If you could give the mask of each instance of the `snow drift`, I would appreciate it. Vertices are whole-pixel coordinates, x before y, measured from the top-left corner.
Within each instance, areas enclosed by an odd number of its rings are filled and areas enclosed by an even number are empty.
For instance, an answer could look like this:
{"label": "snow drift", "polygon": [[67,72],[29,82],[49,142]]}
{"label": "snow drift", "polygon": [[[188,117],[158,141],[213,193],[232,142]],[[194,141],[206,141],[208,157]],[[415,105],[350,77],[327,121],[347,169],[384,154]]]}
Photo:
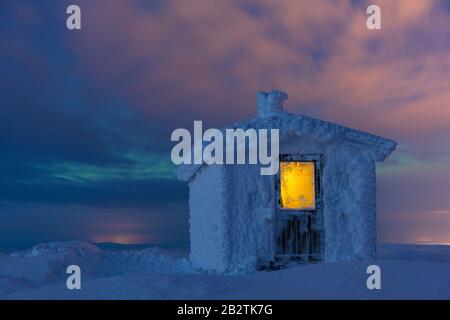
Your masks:
{"label": "snow drift", "polygon": [[[108,252],[88,243],[80,242],[54,243],[39,245],[30,250],[0,256],[0,299],[450,299],[450,246],[412,245],[384,245],[379,248],[380,260],[314,264],[299,266],[272,272],[257,272],[245,275],[218,275],[201,272],[193,268],[186,256],[154,248]],[[78,264],[82,270],[82,290],[67,290],[65,268],[70,264]],[[366,286],[366,267],[374,263],[381,267],[382,290],[368,290]]]}

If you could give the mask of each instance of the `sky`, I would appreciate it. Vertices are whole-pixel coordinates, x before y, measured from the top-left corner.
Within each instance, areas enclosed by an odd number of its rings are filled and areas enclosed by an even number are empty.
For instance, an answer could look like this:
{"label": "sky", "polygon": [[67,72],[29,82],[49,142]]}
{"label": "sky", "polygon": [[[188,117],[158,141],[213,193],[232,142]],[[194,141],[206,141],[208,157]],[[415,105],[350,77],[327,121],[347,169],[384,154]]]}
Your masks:
{"label": "sky", "polygon": [[[188,186],[176,180],[170,158],[170,133],[177,128],[192,129],[194,120],[203,120],[205,127],[220,127],[256,116],[256,91],[278,88],[290,94],[285,106],[288,111],[328,120],[395,140],[399,147],[386,162],[377,165],[377,214],[379,242],[450,243],[450,47],[450,6],[448,1],[417,0],[369,1],[382,7],[382,30],[369,31],[366,27],[368,1],[233,0],[225,1],[193,0],[118,0],[1,1],[0,17],[0,247],[27,246],[42,242],[78,239],[97,242],[148,243],[176,247],[189,246]],[[66,28],[66,7],[76,3],[81,9],[82,30],[70,31]]]}

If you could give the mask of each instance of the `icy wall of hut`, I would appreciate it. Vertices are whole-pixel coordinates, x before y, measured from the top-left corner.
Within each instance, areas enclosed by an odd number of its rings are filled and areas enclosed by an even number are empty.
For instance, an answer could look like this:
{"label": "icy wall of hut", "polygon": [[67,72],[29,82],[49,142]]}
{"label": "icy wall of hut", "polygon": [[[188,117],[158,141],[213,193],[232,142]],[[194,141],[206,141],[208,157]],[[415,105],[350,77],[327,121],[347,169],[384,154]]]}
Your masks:
{"label": "icy wall of hut", "polygon": [[[276,176],[261,176],[258,165],[232,165],[216,166],[204,166],[190,183],[191,241],[191,259],[196,266],[221,272],[241,273],[256,270],[259,262],[273,259],[275,251],[274,245],[275,201],[274,189]],[[375,165],[374,154],[370,149],[358,143],[346,141],[331,141],[319,142],[297,136],[287,140],[280,147],[280,152],[286,154],[323,154],[322,185],[323,203],[324,257],[325,261],[337,261],[374,258],[376,253],[376,215],[375,211],[376,197]]]}

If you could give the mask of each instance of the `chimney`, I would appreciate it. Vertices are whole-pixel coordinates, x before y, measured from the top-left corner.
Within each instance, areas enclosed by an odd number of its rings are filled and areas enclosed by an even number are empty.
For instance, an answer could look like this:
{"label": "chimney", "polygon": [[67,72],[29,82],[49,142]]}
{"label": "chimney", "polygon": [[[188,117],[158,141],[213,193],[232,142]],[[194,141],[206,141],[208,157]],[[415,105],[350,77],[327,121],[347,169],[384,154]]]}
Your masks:
{"label": "chimney", "polygon": [[262,117],[273,116],[278,115],[283,112],[283,106],[284,100],[288,100],[288,96],[285,92],[278,90],[274,90],[271,92],[257,92],[257,111],[258,117]]}

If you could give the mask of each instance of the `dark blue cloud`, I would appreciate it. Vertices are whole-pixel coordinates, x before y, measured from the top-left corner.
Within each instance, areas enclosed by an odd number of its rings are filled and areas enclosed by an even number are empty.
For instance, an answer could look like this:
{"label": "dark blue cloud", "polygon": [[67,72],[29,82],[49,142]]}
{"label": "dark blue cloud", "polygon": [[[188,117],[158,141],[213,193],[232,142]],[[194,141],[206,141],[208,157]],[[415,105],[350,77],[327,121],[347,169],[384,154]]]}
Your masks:
{"label": "dark blue cloud", "polygon": [[[72,38],[65,28],[65,14],[66,2],[42,1],[38,4],[33,1],[18,3],[2,3],[0,13],[0,38],[3,44],[0,53],[0,95],[2,99],[0,107],[0,226],[0,244],[16,245],[55,240],[85,239],[92,240],[92,233],[82,231],[92,223],[101,224],[102,219],[110,219],[119,213],[109,213],[104,209],[127,208],[141,212],[142,225],[161,223],[171,215],[181,217],[187,214],[186,206],[176,210],[165,207],[170,203],[187,203],[187,187],[173,179],[144,178],[136,180],[132,177],[115,177],[104,177],[98,181],[79,181],[70,179],[73,170],[64,178],[55,178],[52,166],[62,164],[88,165],[100,168],[127,168],[132,174],[134,160],[123,155],[130,151],[141,150],[150,156],[154,153],[164,157],[169,147],[166,126],[140,118],[126,102],[116,97],[115,93],[93,88],[90,82],[78,69],[79,59],[68,47]],[[172,219],[172,231],[148,229],[149,233],[158,233],[163,241],[186,245],[187,219]],[[154,11],[164,4],[155,2],[150,6],[147,1],[141,5]],[[75,223],[81,216],[87,216],[85,224]],[[154,167],[156,175],[161,168]],[[171,231],[174,237],[166,237]],[[126,223],[126,216],[121,221]]]}

